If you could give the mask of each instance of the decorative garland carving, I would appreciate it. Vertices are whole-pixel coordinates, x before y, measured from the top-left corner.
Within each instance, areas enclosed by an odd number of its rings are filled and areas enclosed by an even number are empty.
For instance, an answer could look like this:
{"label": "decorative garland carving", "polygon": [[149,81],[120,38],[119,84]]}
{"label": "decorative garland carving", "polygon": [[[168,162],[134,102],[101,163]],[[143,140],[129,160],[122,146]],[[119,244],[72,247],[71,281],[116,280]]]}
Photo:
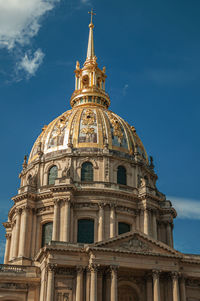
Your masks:
{"label": "decorative garland carving", "polygon": [[140,240],[139,240],[135,237],[127,241],[120,244],[119,247],[121,249],[125,249],[131,251],[139,251],[139,252],[143,251],[143,252],[152,250],[152,249],[149,245],[145,243]]}
{"label": "decorative garland carving", "polygon": [[113,128],[113,131],[114,137],[115,135],[118,139],[118,143],[119,142],[121,146],[122,142],[124,135],[123,137],[122,127],[119,121],[112,113],[108,112],[107,111],[108,116]]}

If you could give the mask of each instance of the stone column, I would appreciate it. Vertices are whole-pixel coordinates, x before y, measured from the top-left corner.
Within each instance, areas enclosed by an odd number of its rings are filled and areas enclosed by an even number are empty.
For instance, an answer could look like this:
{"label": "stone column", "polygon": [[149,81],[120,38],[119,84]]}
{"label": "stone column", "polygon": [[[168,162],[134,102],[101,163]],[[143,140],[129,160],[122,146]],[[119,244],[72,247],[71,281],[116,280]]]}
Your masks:
{"label": "stone column", "polygon": [[116,218],[115,209],[115,205],[113,204],[111,204],[110,209],[110,238],[114,237],[115,235],[116,237]]}
{"label": "stone column", "polygon": [[140,210],[135,210],[136,222],[136,229],[139,230],[140,230]]}
{"label": "stone column", "polygon": [[11,226],[12,231],[11,234],[11,242],[10,249],[9,260],[12,260],[14,257],[14,251],[13,253],[14,249],[14,245],[15,235],[15,230],[16,224],[14,221]]}
{"label": "stone column", "polygon": [[91,264],[89,268],[90,268],[91,275],[90,288],[90,301],[97,301],[97,266],[93,264]]}
{"label": "stone column", "polygon": [[147,207],[144,211],[144,233],[147,235],[149,235],[149,213]]}
{"label": "stone column", "polygon": [[97,289],[98,301],[103,301],[103,272],[101,268],[98,272],[97,281]]}
{"label": "stone column", "polygon": [[41,282],[40,289],[40,301],[44,301],[45,289],[45,277],[46,273],[44,265],[41,271],[41,280],[40,284]]}
{"label": "stone column", "polygon": [[99,205],[99,214],[98,229],[98,241],[102,241],[104,238],[104,204],[102,203],[100,204]]}
{"label": "stone column", "polygon": [[33,213],[32,228],[32,235],[33,239],[31,241],[31,257],[32,259],[35,255],[36,243],[36,238],[37,222],[37,214],[35,209],[33,209],[32,215]]}
{"label": "stone column", "polygon": [[173,295],[173,301],[180,301],[179,288],[179,282],[178,277],[179,279],[179,274],[177,272],[173,272],[172,275],[172,279]]}
{"label": "stone column", "polygon": [[146,279],[146,289],[147,301],[153,301],[153,289],[152,291],[153,286],[152,279],[152,273],[148,273],[150,274],[147,274]]}
{"label": "stone column", "polygon": [[65,199],[64,202],[65,202],[64,205],[65,206],[64,209],[64,224],[63,235],[63,239],[65,242],[69,242],[70,240],[70,201],[69,199]]}
{"label": "stone column", "polygon": [[153,272],[153,295],[154,299],[152,300],[156,301],[160,301],[160,286],[159,275],[159,271],[155,270]]}
{"label": "stone column", "polygon": [[74,203],[71,202],[71,206],[69,207],[71,207],[70,212],[70,221],[71,219],[70,224],[70,242],[72,242],[73,244],[74,240]]}
{"label": "stone column", "polygon": [[156,210],[153,210],[152,214],[153,220],[153,238],[157,240],[157,223],[156,214]]}
{"label": "stone column", "polygon": [[181,301],[186,301],[186,293],[185,282],[185,278],[182,276],[180,279],[180,289]]}
{"label": "stone column", "polygon": [[82,301],[83,299],[83,267],[77,267],[77,273],[76,288],[76,301]]}
{"label": "stone column", "polygon": [[111,269],[111,301],[117,301],[118,299],[117,292],[118,294],[117,285],[117,271],[118,267],[116,266],[112,266],[110,267]]}
{"label": "stone column", "polygon": [[53,224],[53,228],[52,239],[53,241],[57,241],[59,239],[58,236],[58,232],[59,216],[59,208],[60,210],[59,204],[59,200],[54,200],[54,209]]}
{"label": "stone column", "polygon": [[48,273],[47,290],[47,295],[46,300],[49,301],[54,301],[54,273],[56,266],[53,264],[48,264]]}
{"label": "stone column", "polygon": [[26,257],[26,239],[27,235],[28,221],[28,213],[30,209],[29,207],[24,207],[22,212],[20,228],[20,234],[19,251],[19,256],[24,257]]}
{"label": "stone column", "polygon": [[172,247],[172,234],[171,223],[168,222],[167,225],[167,244]]}
{"label": "stone column", "polygon": [[6,241],[5,254],[4,259],[4,264],[8,264],[9,260],[10,249],[11,241],[11,235],[10,233],[5,235],[6,239]]}
{"label": "stone column", "polygon": [[20,228],[21,216],[21,210],[16,210],[16,224],[14,243],[13,250],[13,254],[14,258],[18,257],[19,241]]}
{"label": "stone column", "polygon": [[105,271],[105,290],[103,298],[104,297],[103,299],[105,299],[105,301],[110,301],[111,291],[111,281],[110,272],[111,274],[110,268],[107,268]]}
{"label": "stone column", "polygon": [[86,273],[86,301],[90,301],[90,276],[91,278],[90,271],[90,270],[91,269],[87,268]]}

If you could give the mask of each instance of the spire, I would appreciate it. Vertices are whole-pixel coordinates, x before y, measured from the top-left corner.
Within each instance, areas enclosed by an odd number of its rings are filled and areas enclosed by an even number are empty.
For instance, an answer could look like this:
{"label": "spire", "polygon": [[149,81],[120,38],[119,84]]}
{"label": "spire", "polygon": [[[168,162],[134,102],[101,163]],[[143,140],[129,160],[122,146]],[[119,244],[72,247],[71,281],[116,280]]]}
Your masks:
{"label": "spire", "polygon": [[93,11],[93,8],[90,13],[89,11],[88,13],[91,14],[91,21],[89,25],[90,30],[89,31],[88,47],[87,52],[87,59],[85,60],[90,60],[94,58],[95,57],[94,50],[94,46],[93,31],[94,26],[93,21],[93,16],[96,15]]}

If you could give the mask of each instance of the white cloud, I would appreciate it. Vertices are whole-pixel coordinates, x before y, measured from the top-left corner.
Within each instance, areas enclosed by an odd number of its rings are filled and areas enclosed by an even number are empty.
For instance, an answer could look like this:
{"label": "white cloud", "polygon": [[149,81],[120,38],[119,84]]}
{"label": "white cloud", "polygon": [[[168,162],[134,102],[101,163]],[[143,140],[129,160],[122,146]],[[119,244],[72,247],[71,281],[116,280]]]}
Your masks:
{"label": "white cloud", "polygon": [[53,9],[56,2],[59,2],[59,0],[0,0],[0,47],[6,48],[10,50],[16,46],[16,44],[24,45],[29,43],[30,39],[38,33],[40,26],[41,17],[47,12]]}
{"label": "white cloud", "polygon": [[19,70],[23,70],[27,73],[28,77],[33,76],[34,76],[37,70],[42,63],[43,61],[44,56],[45,56],[41,49],[38,49],[32,56],[29,50],[29,53],[26,53],[22,59],[17,65],[17,69]]}
{"label": "white cloud", "polygon": [[187,199],[183,198],[169,197],[167,197],[171,200],[174,207],[177,211],[178,215],[178,218],[185,219],[194,219],[199,220],[200,218],[200,200]]}
{"label": "white cloud", "polygon": [[125,84],[123,88],[123,96],[126,96],[127,90],[129,86],[128,84]]}

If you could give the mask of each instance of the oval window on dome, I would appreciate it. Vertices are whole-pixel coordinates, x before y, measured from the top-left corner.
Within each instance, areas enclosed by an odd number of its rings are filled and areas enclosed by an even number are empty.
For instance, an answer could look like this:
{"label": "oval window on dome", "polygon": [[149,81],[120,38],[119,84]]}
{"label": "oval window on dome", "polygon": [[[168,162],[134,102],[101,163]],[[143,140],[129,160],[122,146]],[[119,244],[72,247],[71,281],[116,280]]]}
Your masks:
{"label": "oval window on dome", "polygon": [[94,220],[92,219],[81,219],[79,220],[78,221],[78,231],[77,242],[80,243],[93,243],[94,241]]}
{"label": "oval window on dome", "polygon": [[131,229],[130,224],[125,223],[123,222],[119,222],[118,225],[118,233],[119,235],[127,232],[130,232]]}
{"label": "oval window on dome", "polygon": [[55,166],[53,166],[49,169],[48,178],[48,185],[53,185],[55,184],[55,180],[57,179],[58,174],[58,170],[57,166],[53,165]]}
{"label": "oval window on dome", "polygon": [[127,184],[127,180],[126,169],[124,166],[118,166],[117,173],[117,183],[120,184],[125,185]]}
{"label": "oval window on dome", "polygon": [[45,223],[42,227],[42,242],[41,246],[43,247],[49,243],[52,239],[52,232],[53,226],[53,222],[47,222],[49,223]]}
{"label": "oval window on dome", "polygon": [[82,164],[81,173],[81,181],[88,182],[92,182],[93,180],[93,166],[91,162],[86,162]]}

